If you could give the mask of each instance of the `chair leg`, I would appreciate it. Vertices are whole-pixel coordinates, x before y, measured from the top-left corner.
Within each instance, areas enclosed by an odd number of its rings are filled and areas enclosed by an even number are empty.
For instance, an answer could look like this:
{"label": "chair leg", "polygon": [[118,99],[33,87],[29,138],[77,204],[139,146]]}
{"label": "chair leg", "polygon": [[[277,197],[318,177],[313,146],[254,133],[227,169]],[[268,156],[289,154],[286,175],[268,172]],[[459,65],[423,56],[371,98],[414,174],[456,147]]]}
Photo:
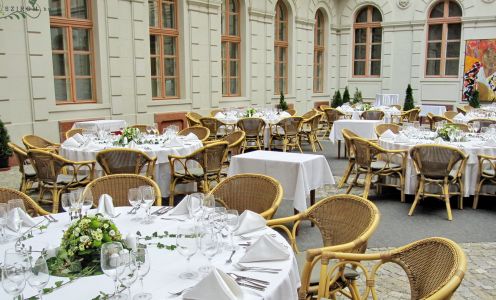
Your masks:
{"label": "chair leg", "polygon": [[423,193],[424,185],[424,181],[421,179],[419,183],[419,186],[413,203],[408,214],[410,216],[412,216],[417,205],[420,199],[420,197]]}
{"label": "chair leg", "polygon": [[357,184],[358,176],[359,178],[360,173],[357,172],[357,173],[354,179],[347,189],[346,194],[349,194],[352,189],[353,186]]}
{"label": "chair leg", "polygon": [[401,202],[404,203],[405,203],[405,180],[404,176],[400,174],[400,186],[401,198]]}
{"label": "chair leg", "polygon": [[338,183],[338,188],[342,188],[343,186],[347,181],[352,171],[354,166],[354,162],[349,162],[349,163],[341,180],[339,184]]}
{"label": "chair leg", "polygon": [[315,137],[315,139],[317,144],[320,149],[320,151],[323,151],[323,147],[318,138],[316,134]]}
{"label": "chair leg", "polygon": [[52,213],[58,213],[58,209],[59,203],[60,192],[58,188],[56,186],[52,188],[52,202],[53,200],[52,209]]}
{"label": "chair leg", "polygon": [[341,142],[342,141],[338,140],[338,160],[340,158],[341,154]]}
{"label": "chair leg", "polygon": [[372,177],[372,174],[367,172],[365,180],[365,185],[363,194],[363,198],[368,199],[368,197],[370,189]]}
{"label": "chair leg", "polygon": [[449,184],[444,184],[443,187],[443,191],[445,199],[446,206],[448,218],[448,220],[452,221],[452,213],[450,204],[449,189]]}
{"label": "chair leg", "polygon": [[349,287],[348,287],[350,291],[351,297],[352,300],[360,300],[360,293],[355,280],[352,280],[349,285]]}
{"label": "chair leg", "polygon": [[484,179],[482,179],[478,184],[475,192],[473,205],[472,207],[473,209],[477,209],[478,203],[480,192],[484,183]]}
{"label": "chair leg", "polygon": [[169,202],[169,206],[174,206],[174,196],[176,181],[175,179],[172,179],[170,185],[170,189]]}

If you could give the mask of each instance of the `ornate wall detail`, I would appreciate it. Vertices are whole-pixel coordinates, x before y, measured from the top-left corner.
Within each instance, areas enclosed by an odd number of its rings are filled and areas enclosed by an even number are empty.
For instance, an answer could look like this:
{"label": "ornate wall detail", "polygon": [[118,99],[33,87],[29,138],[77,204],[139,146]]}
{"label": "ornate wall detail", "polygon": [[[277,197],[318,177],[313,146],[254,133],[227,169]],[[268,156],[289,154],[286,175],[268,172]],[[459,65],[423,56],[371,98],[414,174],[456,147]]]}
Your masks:
{"label": "ornate wall detail", "polygon": [[[397,0],[397,6],[401,9],[405,9],[409,7],[411,3],[411,1],[409,0]],[[489,1],[493,1],[495,0],[491,0]],[[488,0],[483,0],[486,1]]]}

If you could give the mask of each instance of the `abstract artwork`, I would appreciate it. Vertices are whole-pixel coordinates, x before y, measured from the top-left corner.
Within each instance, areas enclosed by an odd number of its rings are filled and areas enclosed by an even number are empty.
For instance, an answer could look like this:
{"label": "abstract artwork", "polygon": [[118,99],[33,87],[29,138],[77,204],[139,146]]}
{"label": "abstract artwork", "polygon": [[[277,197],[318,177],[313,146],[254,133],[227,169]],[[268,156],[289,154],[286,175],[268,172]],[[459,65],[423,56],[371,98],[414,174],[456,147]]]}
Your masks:
{"label": "abstract artwork", "polygon": [[463,83],[463,100],[467,100],[474,90],[479,90],[479,101],[492,101],[496,100],[496,39],[484,39],[480,40],[467,40],[466,42]]}

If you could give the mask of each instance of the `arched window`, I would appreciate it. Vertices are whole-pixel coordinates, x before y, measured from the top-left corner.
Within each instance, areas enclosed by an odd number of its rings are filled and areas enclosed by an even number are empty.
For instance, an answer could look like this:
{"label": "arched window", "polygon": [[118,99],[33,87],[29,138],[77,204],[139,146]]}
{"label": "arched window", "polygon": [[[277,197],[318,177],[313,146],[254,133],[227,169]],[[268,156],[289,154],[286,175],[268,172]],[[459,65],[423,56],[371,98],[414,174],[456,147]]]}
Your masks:
{"label": "arched window", "polygon": [[436,4],[430,12],[428,20],[427,46],[426,61],[426,75],[440,77],[457,77],[459,70],[459,61],[461,42],[461,20],[462,12],[461,8],[455,1],[443,0]]}
{"label": "arched window", "polygon": [[285,95],[288,90],[288,49],[289,45],[288,40],[288,12],[286,6],[282,0],[279,0],[276,5],[274,49],[274,57],[275,61],[274,66],[274,90],[275,94],[280,94],[282,90]]}
{"label": "arched window", "polygon": [[354,41],[353,64],[353,76],[370,77],[376,77],[380,76],[381,66],[381,54],[382,32],[381,24],[382,20],[382,16],[379,10],[373,6],[366,6],[357,12],[354,27]]}
{"label": "arched window", "polygon": [[315,17],[314,34],[314,74],[313,89],[314,93],[323,93],[324,71],[324,65],[325,43],[325,34],[324,17],[322,12],[319,8],[316,13]]}
{"label": "arched window", "polygon": [[177,18],[177,0],[149,0],[149,17],[151,72],[152,94],[152,99],[170,99],[179,98],[179,63],[178,44],[179,34]]}
{"label": "arched window", "polygon": [[239,0],[223,0],[222,5],[222,33],[221,37],[222,45],[222,90],[223,96],[240,96],[240,81],[241,77],[240,68],[240,47],[241,43],[240,26],[240,9]]}

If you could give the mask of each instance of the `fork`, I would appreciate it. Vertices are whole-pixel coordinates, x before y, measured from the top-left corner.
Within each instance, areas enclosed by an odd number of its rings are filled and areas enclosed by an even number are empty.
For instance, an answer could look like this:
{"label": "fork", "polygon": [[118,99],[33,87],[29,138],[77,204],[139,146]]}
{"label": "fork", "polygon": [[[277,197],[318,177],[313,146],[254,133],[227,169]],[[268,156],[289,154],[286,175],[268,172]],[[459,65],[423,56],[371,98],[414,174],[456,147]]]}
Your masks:
{"label": "fork", "polygon": [[236,251],[237,250],[232,250],[230,257],[229,257],[227,261],[226,259],[226,264],[230,264],[232,263],[232,259]]}
{"label": "fork", "polygon": [[167,292],[172,296],[179,296],[181,295],[186,291],[190,289],[191,289],[191,287],[187,287],[189,288],[186,288],[177,292]]}
{"label": "fork", "polygon": [[48,218],[52,220],[52,222],[58,222],[58,220],[51,215],[46,215]]}

